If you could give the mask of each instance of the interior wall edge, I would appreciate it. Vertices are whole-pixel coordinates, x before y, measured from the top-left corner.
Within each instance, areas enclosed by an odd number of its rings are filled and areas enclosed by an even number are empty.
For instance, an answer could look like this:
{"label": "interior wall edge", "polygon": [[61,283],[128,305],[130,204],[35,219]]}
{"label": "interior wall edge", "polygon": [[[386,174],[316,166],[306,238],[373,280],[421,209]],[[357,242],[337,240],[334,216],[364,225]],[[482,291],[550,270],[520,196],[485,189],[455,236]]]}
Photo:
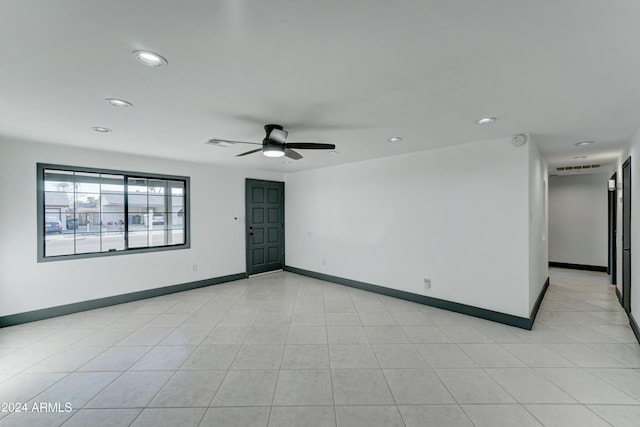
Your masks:
{"label": "interior wall edge", "polygon": [[620,289],[616,286],[615,292],[618,300],[621,306],[622,306],[622,295]]}
{"label": "interior wall edge", "polygon": [[531,313],[529,317],[531,324],[530,330],[532,328],[543,300],[546,293],[550,284],[550,279],[548,276],[544,283],[540,292],[532,309]]}
{"label": "interior wall edge", "polygon": [[630,312],[629,314],[630,326],[639,344],[640,344],[640,328],[637,323],[632,314]]}

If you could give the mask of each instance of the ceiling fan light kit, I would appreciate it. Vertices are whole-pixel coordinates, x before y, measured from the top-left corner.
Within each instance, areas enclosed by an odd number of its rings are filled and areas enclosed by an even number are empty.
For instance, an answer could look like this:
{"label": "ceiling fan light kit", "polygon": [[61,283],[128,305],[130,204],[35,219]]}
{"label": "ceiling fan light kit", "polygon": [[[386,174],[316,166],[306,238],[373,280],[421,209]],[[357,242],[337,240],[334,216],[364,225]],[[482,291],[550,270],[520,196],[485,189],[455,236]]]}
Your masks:
{"label": "ceiling fan light kit", "polygon": [[236,155],[236,157],[241,157],[261,151],[265,157],[281,157],[285,156],[296,161],[304,157],[292,149],[313,149],[334,150],[336,145],[332,144],[305,142],[286,142],[289,133],[283,129],[283,126],[276,124],[268,124],[264,126],[266,135],[261,144],[252,142],[240,141],[234,141],[219,139],[210,139],[207,143],[214,145],[225,146],[227,147],[234,144],[239,144],[262,145],[262,148],[252,150]]}
{"label": "ceiling fan light kit", "polygon": [[276,145],[277,144],[268,144],[262,149],[263,155],[267,157],[281,157],[285,156],[284,147]]}

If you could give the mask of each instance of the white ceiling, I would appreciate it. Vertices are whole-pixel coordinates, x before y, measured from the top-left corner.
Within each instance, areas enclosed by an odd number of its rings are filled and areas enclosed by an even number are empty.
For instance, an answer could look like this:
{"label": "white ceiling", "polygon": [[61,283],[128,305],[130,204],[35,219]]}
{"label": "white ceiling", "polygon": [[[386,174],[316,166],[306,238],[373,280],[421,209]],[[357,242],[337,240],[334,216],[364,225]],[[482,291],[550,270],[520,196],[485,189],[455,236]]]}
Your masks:
{"label": "white ceiling", "polygon": [[[560,0],[314,0],[181,0],[61,0],[0,0],[0,135],[46,142],[277,171],[294,171],[530,132],[551,165],[611,162],[640,124],[640,0]],[[248,145],[223,148],[203,144],[211,137],[262,142],[264,123],[281,123],[289,132],[289,141],[313,141],[337,144],[338,156],[329,156],[323,151],[301,151],[305,158],[290,164],[258,154],[240,158],[233,157],[254,147]],[[152,50],[166,57],[170,65],[161,69],[146,68],[132,59],[132,50]],[[116,110],[103,101],[110,96],[131,101],[134,108]],[[473,122],[486,115],[500,119],[491,126],[478,126]],[[114,130],[108,134],[94,133],[91,126],[104,126]],[[582,149],[573,144],[587,139],[597,143]],[[391,135],[405,138],[400,144],[386,142]],[[587,160],[573,160],[577,155],[589,155]]]}

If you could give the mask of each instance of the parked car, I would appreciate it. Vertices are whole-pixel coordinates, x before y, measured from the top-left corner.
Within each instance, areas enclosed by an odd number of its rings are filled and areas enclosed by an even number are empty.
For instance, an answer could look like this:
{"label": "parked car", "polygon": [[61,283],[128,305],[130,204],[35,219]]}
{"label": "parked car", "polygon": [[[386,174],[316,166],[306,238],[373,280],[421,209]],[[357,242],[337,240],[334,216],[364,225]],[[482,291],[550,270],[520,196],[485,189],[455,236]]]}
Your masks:
{"label": "parked car", "polygon": [[45,224],[45,230],[47,233],[52,232],[62,233],[62,226],[61,222],[57,221],[46,221]]}

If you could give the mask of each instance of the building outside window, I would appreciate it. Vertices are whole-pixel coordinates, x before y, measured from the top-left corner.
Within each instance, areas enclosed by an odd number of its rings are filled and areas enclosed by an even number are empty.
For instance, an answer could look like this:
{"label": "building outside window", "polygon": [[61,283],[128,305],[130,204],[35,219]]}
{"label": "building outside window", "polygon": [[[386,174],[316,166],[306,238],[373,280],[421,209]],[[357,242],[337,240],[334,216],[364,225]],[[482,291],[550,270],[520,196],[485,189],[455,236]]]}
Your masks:
{"label": "building outside window", "polygon": [[42,261],[68,258],[185,248],[189,247],[188,222],[188,197],[189,177],[160,175],[38,164],[38,196],[39,224],[38,259]]}

